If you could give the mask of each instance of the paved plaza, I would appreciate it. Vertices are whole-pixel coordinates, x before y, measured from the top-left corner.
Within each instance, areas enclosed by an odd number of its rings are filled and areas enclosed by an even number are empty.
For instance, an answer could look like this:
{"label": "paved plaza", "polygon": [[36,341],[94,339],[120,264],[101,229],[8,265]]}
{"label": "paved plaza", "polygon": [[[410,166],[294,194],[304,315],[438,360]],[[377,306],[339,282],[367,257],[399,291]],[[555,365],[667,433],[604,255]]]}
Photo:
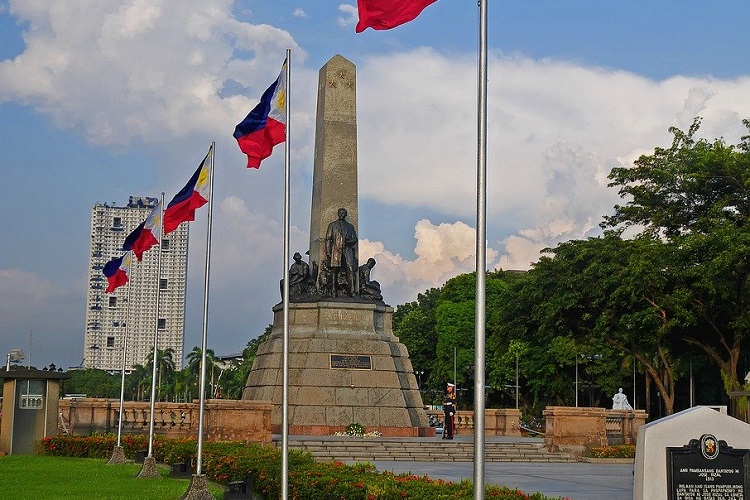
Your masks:
{"label": "paved plaza", "polygon": [[[572,500],[631,500],[633,496],[633,464],[548,463],[504,462],[485,463],[485,483],[517,488],[527,493],[539,492],[552,497],[566,497]],[[419,475],[427,475],[431,478],[455,481],[473,478],[473,464],[465,462],[417,462],[395,461],[377,461],[372,463],[380,470],[401,473],[408,472]]]}

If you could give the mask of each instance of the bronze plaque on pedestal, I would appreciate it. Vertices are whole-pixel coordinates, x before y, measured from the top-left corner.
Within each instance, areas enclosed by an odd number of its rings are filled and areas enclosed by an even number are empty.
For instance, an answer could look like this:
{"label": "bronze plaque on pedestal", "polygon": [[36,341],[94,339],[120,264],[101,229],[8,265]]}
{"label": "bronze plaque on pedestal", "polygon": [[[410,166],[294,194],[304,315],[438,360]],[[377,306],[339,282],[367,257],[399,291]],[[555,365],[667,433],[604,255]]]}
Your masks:
{"label": "bronze plaque on pedestal", "polygon": [[371,356],[363,355],[340,355],[330,354],[330,365],[331,369],[345,369],[368,370],[372,370],[372,363]]}

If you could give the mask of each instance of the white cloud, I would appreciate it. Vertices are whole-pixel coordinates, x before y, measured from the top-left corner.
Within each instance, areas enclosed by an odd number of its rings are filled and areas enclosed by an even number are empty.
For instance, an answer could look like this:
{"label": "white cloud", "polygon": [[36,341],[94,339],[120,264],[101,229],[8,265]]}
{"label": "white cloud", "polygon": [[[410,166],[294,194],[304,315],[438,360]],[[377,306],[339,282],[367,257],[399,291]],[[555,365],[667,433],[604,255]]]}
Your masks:
{"label": "white cloud", "polygon": [[358,12],[357,8],[353,5],[347,4],[340,4],[337,9],[345,15],[337,18],[338,24],[342,27],[348,27],[356,25],[358,21]]}
{"label": "white cloud", "polygon": [[[101,144],[127,144],[135,140],[147,143],[164,142],[198,133],[212,135],[217,130],[231,129],[239,117],[248,111],[273,79],[288,47],[293,47],[298,60],[304,60],[304,53],[286,31],[272,26],[242,22],[232,17],[232,2],[228,0],[185,0],[177,10],[164,0],[93,0],[56,3],[12,0],[9,8],[23,22],[28,22],[32,28],[25,33],[26,49],[14,59],[0,61],[0,102],[13,100],[34,106],[63,126],[83,129],[90,142]],[[245,85],[249,96],[220,97],[220,89],[230,79]],[[237,51],[243,54],[241,58],[232,56]]]}
{"label": "white cloud", "polygon": [[[380,282],[386,300],[395,305],[413,300],[416,294],[429,288],[441,285],[450,278],[462,273],[473,272],[475,268],[476,231],[463,222],[434,224],[424,219],[417,223],[414,234],[416,259],[408,260],[385,249],[383,242],[373,242],[363,238],[360,242],[359,253],[361,262],[372,256],[378,262],[373,272],[373,278]],[[492,268],[499,252],[488,247],[486,251],[488,267]]]}
{"label": "white cloud", "polygon": [[[565,240],[597,234],[602,215],[610,213],[618,198],[615,190],[607,188],[607,176],[613,165],[628,165],[641,154],[652,152],[655,146],[668,146],[672,140],[667,127],[676,125],[686,130],[696,115],[705,116],[700,135],[711,138],[722,136],[735,142],[744,131],[740,120],[750,114],[750,78],[723,81],[707,78],[676,77],[657,82],[630,73],[578,66],[568,63],[492,54],[489,59],[487,208],[490,239],[506,247],[498,262],[503,268],[524,268],[537,259],[539,250]],[[410,51],[369,58],[359,65],[359,142],[360,183],[366,187],[366,196],[388,205],[418,207],[439,214],[438,219],[447,222],[472,216],[476,209],[476,57],[446,56],[426,47]]]}
{"label": "white cloud", "polygon": [[295,17],[299,17],[303,18],[307,17],[307,16],[305,12],[302,8],[296,8],[293,13],[294,18]]}

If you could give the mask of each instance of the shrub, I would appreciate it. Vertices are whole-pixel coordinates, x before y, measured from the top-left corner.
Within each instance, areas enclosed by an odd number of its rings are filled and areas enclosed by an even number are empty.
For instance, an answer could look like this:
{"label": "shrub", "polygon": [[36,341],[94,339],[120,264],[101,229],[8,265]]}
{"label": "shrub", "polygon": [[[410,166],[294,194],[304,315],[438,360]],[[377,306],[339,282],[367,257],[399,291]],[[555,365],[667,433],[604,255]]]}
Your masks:
{"label": "shrub", "polygon": [[635,445],[629,444],[623,444],[621,445],[617,445],[598,447],[593,447],[589,449],[587,455],[593,458],[635,458]]}
{"label": "shrub", "polygon": [[[293,500],[394,500],[427,498],[431,499],[469,500],[473,499],[473,486],[469,480],[453,483],[422,476],[377,471],[371,463],[347,465],[341,462],[316,462],[308,452],[289,450],[288,456],[289,474],[289,493]],[[235,442],[203,443],[202,471],[209,479],[224,484],[252,477],[255,491],[268,499],[280,498],[281,487],[281,451],[270,445]],[[109,458],[117,438],[113,435],[79,437],[62,435],[37,441],[38,448],[43,454],[80,457]],[[197,444],[194,438],[172,439],[156,436],[154,443],[154,456],[157,461],[168,463],[184,462],[195,459]],[[539,493],[528,494],[506,487],[486,486],[485,497],[502,500],[544,500],[549,498]],[[122,440],[126,455],[132,458],[137,450],[147,449],[149,437],[140,435],[125,435]]]}

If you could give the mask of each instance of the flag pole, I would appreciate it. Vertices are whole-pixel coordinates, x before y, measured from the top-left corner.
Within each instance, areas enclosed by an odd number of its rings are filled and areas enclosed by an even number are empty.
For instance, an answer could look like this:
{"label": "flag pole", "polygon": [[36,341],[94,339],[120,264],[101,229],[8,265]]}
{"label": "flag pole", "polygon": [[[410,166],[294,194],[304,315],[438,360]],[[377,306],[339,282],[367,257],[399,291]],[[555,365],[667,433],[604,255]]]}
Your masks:
{"label": "flag pole", "polygon": [[188,491],[179,499],[201,500],[214,498],[208,488],[208,482],[206,476],[202,472],[203,431],[204,427],[206,375],[208,318],[211,244],[214,168],[215,142],[212,142],[208,153],[201,163],[202,167],[208,162],[209,169],[207,225],[206,240],[203,303],[203,314],[199,392],[199,414],[197,434],[196,472],[192,475]]}
{"label": "flag pole", "polygon": [[486,205],[487,101],[487,0],[479,0],[479,45],[478,68],[478,129],[477,174],[476,285],[475,336],[474,413],[474,462],[473,479],[475,500],[484,499],[485,465],[484,461],[485,449],[485,321],[486,306],[485,302],[486,284]]}
{"label": "flag pole", "polygon": [[290,217],[289,213],[290,201],[290,130],[291,118],[290,114],[291,74],[291,49],[287,48],[286,53],[286,72],[285,107],[286,129],[285,152],[283,225],[283,274],[284,278],[283,295],[283,334],[282,405],[282,467],[281,500],[288,500],[288,487],[289,465],[288,461],[289,423],[288,407],[289,403],[289,312],[289,257]]}
{"label": "flag pole", "polygon": [[127,304],[126,303],[125,326],[122,353],[121,386],[120,394],[118,420],[117,442],[108,464],[119,464],[126,463],[126,460],[123,447],[121,445],[122,423],[122,418],[124,406],[124,397],[125,379],[127,359],[128,338],[129,330],[130,294],[132,279],[132,257],[128,258],[127,274],[129,278],[126,296]]}
{"label": "flag pole", "polygon": [[149,440],[148,453],[144,460],[142,468],[137,477],[142,478],[147,478],[159,477],[153,452],[155,413],[156,385],[157,371],[158,338],[160,291],[161,261],[163,235],[164,235],[163,219],[164,211],[164,198],[165,194],[163,191],[161,195],[159,220],[161,221],[158,240],[157,265],[156,295],[155,306],[154,341],[152,365],[152,380],[150,404]]}
{"label": "flag pole", "polygon": [[212,212],[213,198],[214,154],[215,142],[212,142],[209,152],[210,156],[209,161],[210,169],[209,194],[207,220],[206,248],[205,265],[204,288],[203,320],[201,366],[199,408],[198,436],[196,466],[196,475],[202,475],[202,459],[204,416],[205,403],[206,365],[208,315],[209,295],[210,259],[211,247]]}

